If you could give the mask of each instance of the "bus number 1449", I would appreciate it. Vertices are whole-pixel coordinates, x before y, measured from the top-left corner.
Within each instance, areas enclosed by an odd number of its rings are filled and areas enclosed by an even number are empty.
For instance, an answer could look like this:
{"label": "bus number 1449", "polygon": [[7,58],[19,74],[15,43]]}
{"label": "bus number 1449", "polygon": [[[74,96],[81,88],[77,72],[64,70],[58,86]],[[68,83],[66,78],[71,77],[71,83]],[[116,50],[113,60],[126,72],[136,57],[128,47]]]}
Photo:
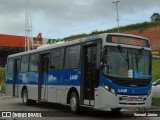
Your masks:
{"label": "bus number 1449", "polygon": [[70,75],[70,80],[77,80],[78,79],[78,75]]}

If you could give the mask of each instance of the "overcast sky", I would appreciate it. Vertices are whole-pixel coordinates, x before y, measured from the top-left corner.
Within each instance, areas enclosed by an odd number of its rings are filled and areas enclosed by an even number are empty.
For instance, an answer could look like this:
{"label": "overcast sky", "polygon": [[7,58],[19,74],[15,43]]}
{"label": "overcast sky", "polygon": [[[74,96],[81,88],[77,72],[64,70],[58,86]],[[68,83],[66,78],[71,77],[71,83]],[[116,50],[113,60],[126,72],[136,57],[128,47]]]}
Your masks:
{"label": "overcast sky", "polygon": [[[32,19],[32,28],[33,36],[37,36],[38,33],[41,32],[43,37],[48,38],[61,38],[72,35],[83,33],[89,33],[95,30],[104,30],[112,28],[117,27],[116,16],[116,5],[112,3],[117,0],[31,0],[30,8]],[[0,0],[0,34],[7,34],[25,36],[25,0]],[[155,12],[160,13],[160,0],[119,0],[118,7],[119,12],[120,26],[122,26],[133,23],[138,23],[146,21],[150,21],[150,16]]]}

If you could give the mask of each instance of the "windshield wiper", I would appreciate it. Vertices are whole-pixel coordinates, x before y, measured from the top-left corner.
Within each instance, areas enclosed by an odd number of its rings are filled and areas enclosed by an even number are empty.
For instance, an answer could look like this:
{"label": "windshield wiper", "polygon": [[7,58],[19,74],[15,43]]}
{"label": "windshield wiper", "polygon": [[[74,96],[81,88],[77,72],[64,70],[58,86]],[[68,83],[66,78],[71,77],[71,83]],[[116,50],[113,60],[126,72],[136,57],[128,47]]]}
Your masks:
{"label": "windshield wiper", "polygon": [[123,48],[119,45],[117,47],[118,49],[125,61],[129,62],[128,56],[128,52],[126,53]]}
{"label": "windshield wiper", "polygon": [[120,53],[126,62],[127,62],[128,68],[129,70],[129,61],[128,50],[126,54],[125,50],[121,47],[123,46],[118,45],[117,47]]}
{"label": "windshield wiper", "polygon": [[137,69],[138,71],[138,62],[140,61],[143,54],[144,48],[142,48],[138,51],[138,55],[135,51],[136,64]]}
{"label": "windshield wiper", "polygon": [[141,48],[138,53],[137,58],[138,62],[139,62],[143,54],[144,48]]}

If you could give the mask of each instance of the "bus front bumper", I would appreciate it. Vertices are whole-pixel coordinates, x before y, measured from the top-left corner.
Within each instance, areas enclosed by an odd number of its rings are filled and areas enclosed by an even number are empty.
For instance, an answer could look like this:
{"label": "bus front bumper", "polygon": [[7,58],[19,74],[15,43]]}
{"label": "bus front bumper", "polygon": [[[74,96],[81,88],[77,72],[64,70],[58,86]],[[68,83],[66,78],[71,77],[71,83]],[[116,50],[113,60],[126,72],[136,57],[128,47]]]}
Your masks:
{"label": "bus front bumper", "polygon": [[118,108],[150,108],[151,106],[152,96],[151,98],[152,94],[148,95],[150,96],[144,95],[118,95],[120,94],[115,95],[109,92],[103,88],[100,89],[102,90],[100,90],[102,94],[99,97],[99,99],[95,99],[95,108],[102,109]]}

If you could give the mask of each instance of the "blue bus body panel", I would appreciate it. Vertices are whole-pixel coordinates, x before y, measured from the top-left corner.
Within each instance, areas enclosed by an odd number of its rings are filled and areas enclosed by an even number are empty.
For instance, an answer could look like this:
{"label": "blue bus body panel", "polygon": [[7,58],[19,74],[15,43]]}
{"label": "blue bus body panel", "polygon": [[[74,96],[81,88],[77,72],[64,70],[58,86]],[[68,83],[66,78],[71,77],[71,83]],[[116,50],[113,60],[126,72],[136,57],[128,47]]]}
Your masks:
{"label": "blue bus body panel", "polygon": [[6,84],[13,84],[13,73],[7,73],[6,78]]}
{"label": "blue bus body panel", "polygon": [[28,84],[37,85],[38,85],[38,72],[29,72],[28,75]]}
{"label": "blue bus body panel", "polygon": [[[42,75],[42,85],[46,84],[49,85],[58,85],[75,86],[80,86],[81,82],[81,71],[78,69],[68,69],[64,70],[50,70],[49,69],[47,77],[44,79],[44,72]],[[146,87],[129,87],[119,86],[113,83],[109,80],[107,80],[105,76],[104,77],[101,70],[100,73],[100,85],[98,86],[103,86],[104,83],[109,86],[115,90],[116,94],[133,95],[137,94],[138,95],[144,94],[148,94],[148,92],[151,88],[151,84]],[[38,85],[38,72],[26,72],[22,73],[19,73],[18,80],[16,80],[16,83],[21,84]],[[13,74],[9,73],[8,72],[7,77],[6,84],[13,84]],[[46,79],[47,81],[45,82],[43,81]]]}
{"label": "blue bus body panel", "polygon": [[100,80],[101,78],[100,82],[100,86],[103,86],[104,83],[114,89],[116,93],[117,94],[132,95],[137,95],[135,94],[140,95],[147,95],[149,90],[150,90],[152,85],[151,84],[146,87],[129,87],[119,86],[115,84],[109,80],[106,80],[108,79],[104,76],[103,75],[101,71],[100,74]]}
{"label": "blue bus body panel", "polygon": [[[42,85],[46,84],[49,85],[65,85],[80,86],[81,76],[81,71],[78,69],[70,69],[66,70],[49,70],[47,74],[45,76],[45,73],[42,74]],[[34,85],[38,85],[38,72],[24,72],[22,73],[21,71],[17,77],[17,81],[16,79],[17,84],[25,84]],[[7,77],[6,84],[13,84],[13,74],[11,73],[12,74],[7,74]],[[45,81],[46,78],[47,84]]]}
{"label": "blue bus body panel", "polygon": [[78,69],[72,69],[68,70],[50,70],[48,73],[48,85],[67,85],[78,86],[80,85],[81,75],[81,71]]}

